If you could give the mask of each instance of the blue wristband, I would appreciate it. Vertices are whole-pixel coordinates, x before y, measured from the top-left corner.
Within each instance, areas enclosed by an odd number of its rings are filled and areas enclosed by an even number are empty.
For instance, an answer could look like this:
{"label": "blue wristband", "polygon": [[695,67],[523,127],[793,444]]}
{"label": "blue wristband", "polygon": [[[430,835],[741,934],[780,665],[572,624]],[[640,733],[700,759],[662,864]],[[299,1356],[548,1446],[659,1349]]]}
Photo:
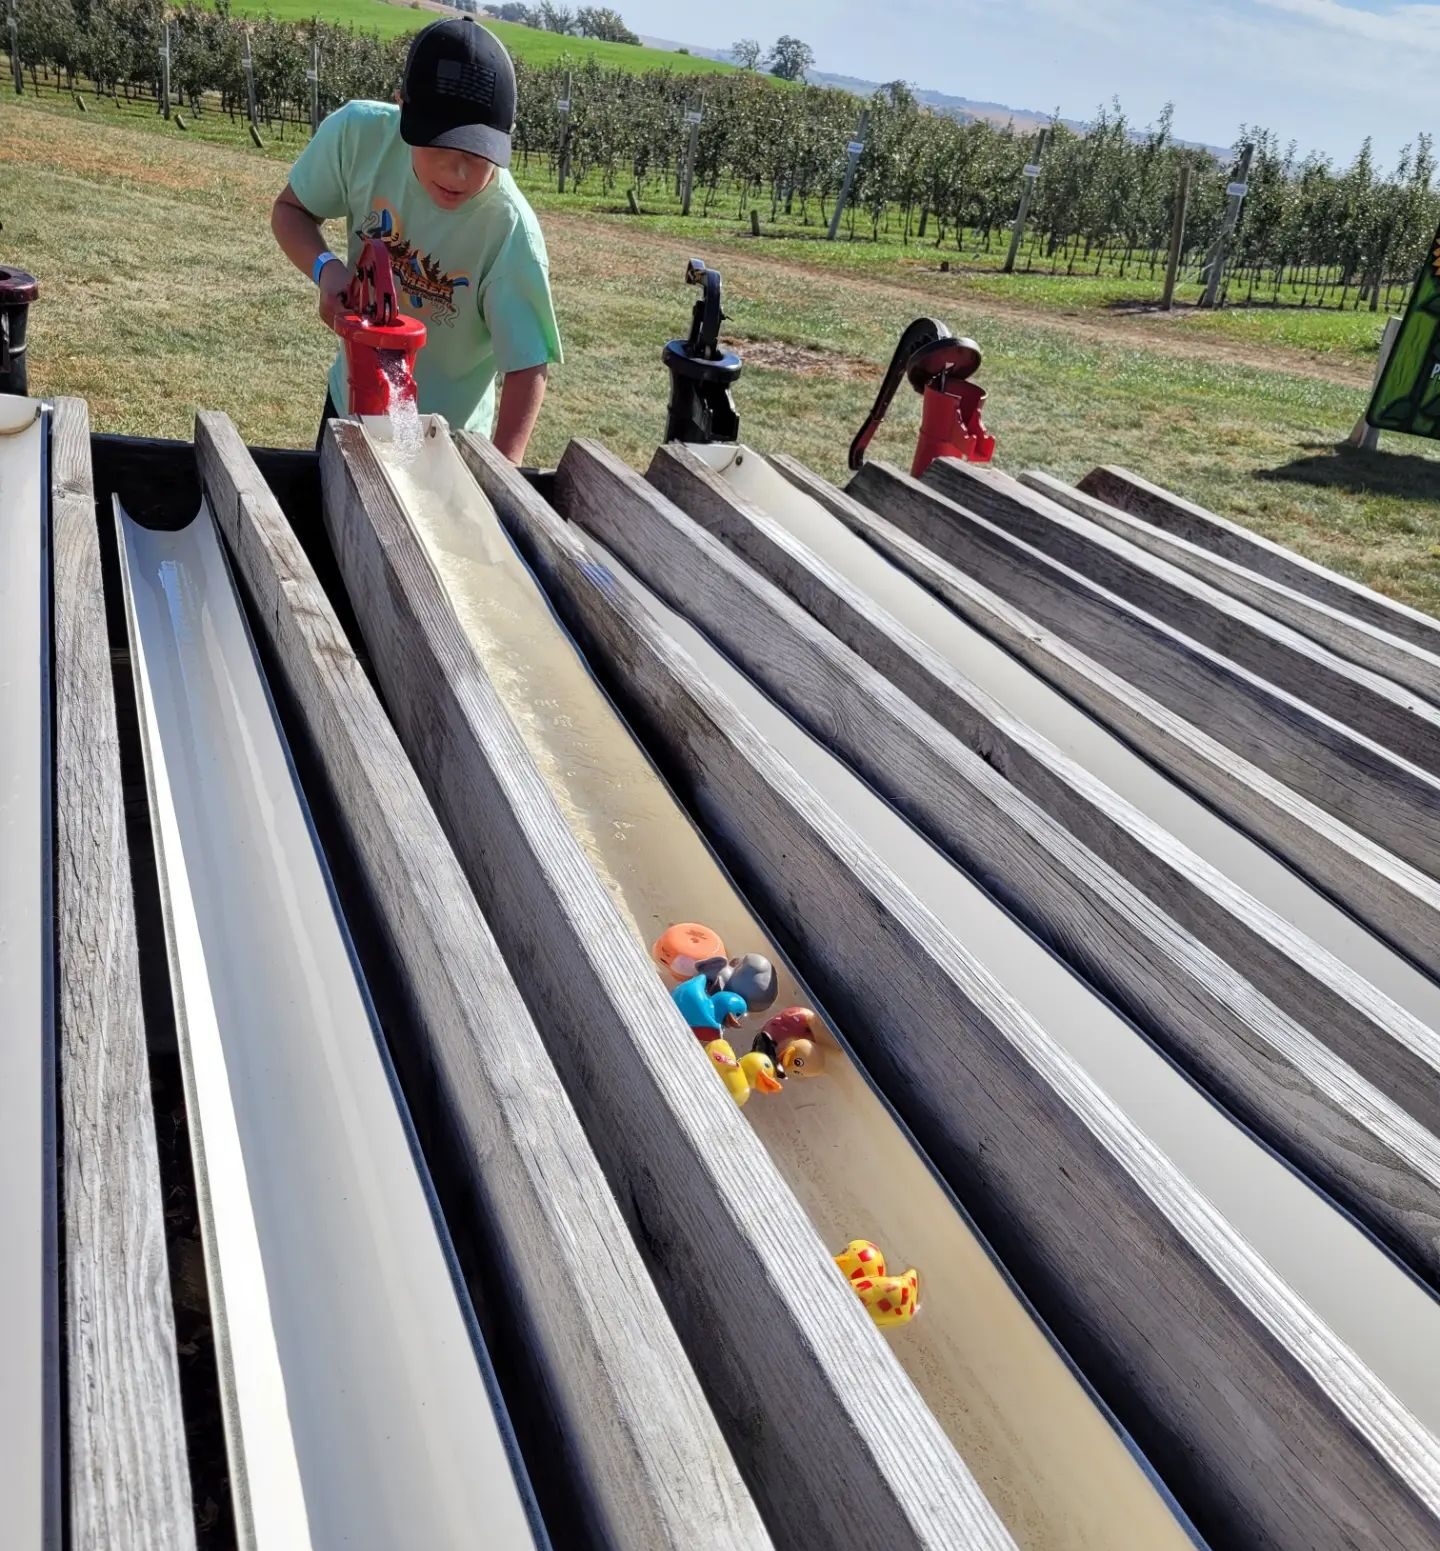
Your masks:
{"label": "blue wristband", "polygon": [[338,256],[328,250],[323,252],[318,256],[312,269],[312,281],[318,286],[321,272],[327,263],[338,260]]}

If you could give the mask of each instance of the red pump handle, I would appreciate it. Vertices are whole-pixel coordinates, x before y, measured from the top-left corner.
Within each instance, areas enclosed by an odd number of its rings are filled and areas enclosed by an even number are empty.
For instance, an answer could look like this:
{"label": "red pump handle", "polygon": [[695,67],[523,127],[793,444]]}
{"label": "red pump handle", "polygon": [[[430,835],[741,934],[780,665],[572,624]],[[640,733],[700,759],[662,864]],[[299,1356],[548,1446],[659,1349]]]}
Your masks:
{"label": "red pump handle", "polygon": [[373,237],[366,240],[357,264],[351,286],[346,297],[346,308],[375,326],[389,327],[399,313],[390,254],[382,240]]}

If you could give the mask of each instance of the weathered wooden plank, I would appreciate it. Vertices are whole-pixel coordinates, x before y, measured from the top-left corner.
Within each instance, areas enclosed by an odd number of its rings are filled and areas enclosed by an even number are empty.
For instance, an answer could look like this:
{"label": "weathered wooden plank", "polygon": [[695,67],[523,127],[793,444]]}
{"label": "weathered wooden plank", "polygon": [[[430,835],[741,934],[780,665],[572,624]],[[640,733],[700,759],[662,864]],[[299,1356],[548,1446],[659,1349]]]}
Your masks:
{"label": "weathered wooden plank", "polygon": [[[1432,1283],[1440,1281],[1440,1226],[1407,1190],[1394,1200],[1404,1225],[1387,1225],[1371,1194],[1390,1195],[1400,1176],[1375,1167],[1372,1102],[1388,1098],[1382,1130],[1400,1120],[1404,1148],[1427,1178],[1440,1158],[1440,1035],[1400,1008],[968,682],[958,670],[752,504],[740,498],[686,448],[672,445],[655,454],[649,481],[769,578],[778,594],[709,543],[677,513],[637,498],[594,507],[597,536],[671,604],[703,628],[803,725],[842,754],[868,781],[1149,1031],[1207,1087],[1282,1153],[1345,1200]],[[838,639],[805,630],[780,595],[798,602]],[[1318,1156],[1348,1133],[1351,1153],[1338,1172]],[[965,746],[972,758],[929,733],[916,707]],[[1048,825],[1009,795],[1009,785],[1054,822]],[[1317,1128],[1317,1112],[1343,1110],[1332,1125]],[[883,694],[876,672],[909,699]]]}
{"label": "weathered wooden plank", "polygon": [[1440,620],[1402,604],[1162,488],[1119,466],[1100,466],[1079,482],[1080,490],[1175,535],[1214,552],[1435,654],[1440,656]]}
{"label": "weathered wooden plank", "polygon": [[1440,703],[1440,656],[1198,545],[1144,521],[1043,472],[1031,470],[1021,475],[1021,483],[1081,518],[1086,519],[1297,630],[1347,660],[1423,695],[1432,703]]}
{"label": "weathered wooden plank", "polygon": [[[907,699],[881,671],[812,620],[784,606],[786,594],[807,602],[819,581],[833,593],[849,590],[841,579],[812,561],[792,570],[782,591],[761,578],[666,502],[647,494],[626,469],[571,450],[571,461],[584,477],[584,505],[573,514],[668,603],[691,617],[781,705],[1117,1001],[1237,1114],[1367,1222],[1433,1284],[1440,1284],[1440,1143],[1403,1108],[1407,1100],[1440,1090],[1440,1037],[1420,1026],[1280,921],[1271,919],[1272,987],[1310,1014],[1329,1046],[1256,990],[1228,958],[1176,925],[1163,904],[1170,889],[1191,890],[1203,863],[1110,793],[1097,825],[1094,802],[1103,787],[1030,733],[1025,750],[968,695],[971,738],[959,740]],[[740,504],[700,462],[682,449],[662,448],[652,464],[651,481],[734,529]],[[972,739],[1006,766],[1039,748],[1049,767],[1047,789],[1034,801],[971,746]],[[1226,948],[1245,930],[1227,911],[1240,892],[1206,868]],[[1150,893],[1143,892],[1111,862],[1116,837],[1139,868],[1147,846],[1156,850]],[[880,610],[850,590],[850,611],[868,640],[886,653]],[[1066,787],[1091,845],[1051,817],[1042,798]],[[1285,947],[1293,943],[1332,983],[1310,990],[1294,967],[1285,978]],[[1378,1087],[1332,1051],[1341,1046],[1385,1081]],[[951,702],[959,675],[940,671],[928,682],[949,684]],[[1385,1011],[1404,1027],[1405,1044],[1386,1030]],[[1428,1096],[1418,1105],[1440,1122],[1440,1107]],[[1338,1018],[1346,1032],[1336,1039],[1325,1014]],[[767,521],[749,508],[751,531]],[[1090,809],[1072,800],[1085,787]]]}
{"label": "weathered wooden plank", "polygon": [[52,411],[51,470],[55,724],[57,988],[64,1174],[66,1436],[68,1544],[93,1551],[146,1547],[181,1550],[195,1543],[144,1020],[86,406],[81,400],[59,398]]}
{"label": "weathered wooden plank", "polygon": [[405,979],[421,1061],[439,1090],[444,1125],[462,1148],[487,1260],[511,1268],[504,1278],[507,1334],[533,1348],[537,1400],[549,1413],[548,1492],[580,1498],[588,1543],[606,1546],[749,1546],[769,1543],[641,1260],[563,1086],[409,762],[293,533],[226,416],[204,413],[197,420],[196,450],[203,483],[276,660],[340,804],[370,893]]}
{"label": "weathered wooden plank", "polygon": [[1000,595],[1035,621],[1355,828],[1436,877],[1440,877],[1440,780],[1229,660],[892,467],[874,461],[863,467],[846,488],[928,549]]}
{"label": "weathered wooden plank", "polygon": [[1047,631],[997,593],[947,563],[871,509],[819,479],[794,459],[778,454],[767,460],[775,469],[970,623],[1000,644],[1245,831],[1266,844],[1338,900],[1376,932],[1434,974],[1440,976],[1440,884],[1234,752],[1061,637]]}
{"label": "weathered wooden plank", "polygon": [[[519,503],[507,513],[559,610],[750,894],[762,906],[931,1156],[980,1218],[1052,1320],[1217,1543],[1424,1545],[1436,1532],[1435,1443],[1227,1227],[1217,1214],[810,789],[650,620],[643,608],[547,513]],[[597,507],[628,491],[618,524],[654,495],[593,444],[572,444],[557,473],[561,511],[588,522]]]}
{"label": "weathered wooden plank", "polygon": [[[647,958],[592,869],[484,672],[359,425],[334,424],[321,457],[326,520],[392,716],[565,1080],[738,1461],[778,1542],[835,1545],[857,1538],[888,1547],[1008,1546],[1010,1540],[947,1439],[849,1290],[765,1150],[712,1074]],[[503,465],[512,501],[540,503],[524,476]]]}
{"label": "weathered wooden plank", "polygon": [[996,471],[945,459],[932,464],[924,481],[970,513],[979,516],[1117,596],[1124,598],[1181,633],[1432,774],[1440,773],[1440,709],[1384,677],[1345,660],[1304,635],[1170,563]]}

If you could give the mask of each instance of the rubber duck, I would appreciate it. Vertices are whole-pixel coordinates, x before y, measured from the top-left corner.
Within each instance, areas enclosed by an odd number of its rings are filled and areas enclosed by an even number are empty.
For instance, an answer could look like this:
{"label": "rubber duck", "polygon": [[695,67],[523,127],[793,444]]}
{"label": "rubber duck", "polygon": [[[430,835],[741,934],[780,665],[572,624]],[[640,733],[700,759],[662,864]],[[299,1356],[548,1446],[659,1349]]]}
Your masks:
{"label": "rubber duck", "polygon": [[857,1239],[850,1242],[843,1251],[834,1256],[835,1262],[861,1300],[874,1323],[882,1328],[908,1323],[918,1312],[920,1303],[919,1274],[913,1267],[898,1275],[887,1275],[883,1252],[872,1241]]}
{"label": "rubber duck", "polygon": [[672,998],[686,1022],[701,1041],[708,1044],[728,1027],[737,1027],[747,1014],[747,1005],[742,997],[726,989],[710,994],[706,988],[706,976],[697,973],[672,990]]}
{"label": "rubber duck", "polygon": [[730,1043],[723,1038],[711,1040],[706,1046],[706,1050],[735,1102],[742,1107],[747,1103],[752,1090],[770,1093],[781,1092],[781,1085],[774,1067],[768,1057],[753,1051],[738,1059]]}
{"label": "rubber duck", "polygon": [[740,1058],[740,1065],[750,1089],[772,1094],[782,1092],[782,1075],[768,1056],[753,1050]]}
{"label": "rubber duck", "polygon": [[809,1007],[787,1007],[769,1019],[752,1047],[765,1050],[787,1077],[811,1077],[824,1073],[824,1050],[814,1037],[817,1032],[817,1016]]}
{"label": "rubber duck", "polygon": [[701,961],[697,968],[708,974],[707,990],[729,989],[743,997],[751,1013],[764,1011],[772,1006],[778,996],[778,977],[771,961],[757,953],[747,953],[719,963]]}
{"label": "rubber duck", "polygon": [[677,983],[693,978],[702,964],[717,960],[726,962],[725,946],[719,935],[708,927],[695,923],[677,923],[666,929],[652,947],[652,959]]}

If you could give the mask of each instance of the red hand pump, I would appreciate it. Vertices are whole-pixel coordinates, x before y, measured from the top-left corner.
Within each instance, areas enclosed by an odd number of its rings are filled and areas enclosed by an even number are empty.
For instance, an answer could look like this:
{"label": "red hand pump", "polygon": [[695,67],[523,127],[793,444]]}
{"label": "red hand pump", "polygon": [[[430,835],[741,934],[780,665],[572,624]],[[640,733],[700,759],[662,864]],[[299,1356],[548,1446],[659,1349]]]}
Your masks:
{"label": "red hand pump", "polygon": [[979,463],[992,461],[996,439],[987,432],[980,417],[986,391],[970,380],[981,365],[981,352],[973,340],[951,336],[945,325],[934,319],[916,319],[903,333],[869,415],[851,445],[848,461],[852,471],[862,467],[866,451],[904,376],[922,397],[921,425],[911,468],[912,477],[920,478],[933,460],[946,457]]}
{"label": "red hand pump", "polygon": [[334,327],[345,345],[350,415],[388,415],[397,403],[417,401],[413,374],[416,355],[426,342],[425,324],[399,311],[389,251],[379,238],[366,240],[345,302],[346,310],[335,319]]}

